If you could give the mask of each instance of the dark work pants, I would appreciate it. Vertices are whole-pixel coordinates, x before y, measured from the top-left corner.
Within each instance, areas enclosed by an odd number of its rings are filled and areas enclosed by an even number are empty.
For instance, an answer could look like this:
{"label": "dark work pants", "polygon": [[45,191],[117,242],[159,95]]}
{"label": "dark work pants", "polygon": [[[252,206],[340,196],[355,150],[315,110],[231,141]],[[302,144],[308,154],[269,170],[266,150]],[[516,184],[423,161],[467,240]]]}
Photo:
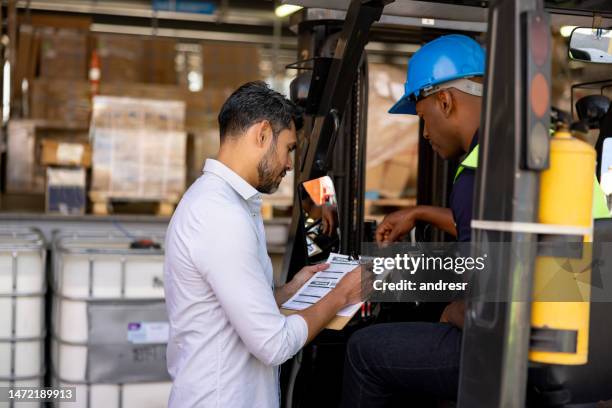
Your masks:
{"label": "dark work pants", "polygon": [[349,340],[344,368],[342,404],[342,408],[368,408],[389,407],[401,394],[404,407],[423,407],[423,398],[450,400],[456,399],[458,386],[462,331],[447,323],[409,322],[411,323],[394,323],[374,325],[355,332]]}

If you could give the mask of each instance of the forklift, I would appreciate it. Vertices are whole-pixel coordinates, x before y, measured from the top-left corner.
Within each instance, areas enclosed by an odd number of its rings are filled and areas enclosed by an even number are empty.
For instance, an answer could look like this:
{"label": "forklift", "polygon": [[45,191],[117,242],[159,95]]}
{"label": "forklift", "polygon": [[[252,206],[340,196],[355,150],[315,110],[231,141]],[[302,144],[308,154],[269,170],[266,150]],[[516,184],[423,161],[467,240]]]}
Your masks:
{"label": "forklift", "polygon": [[[289,239],[280,281],[288,281],[301,267],[321,258],[321,251],[334,251],[359,256],[362,243],[373,241],[374,223],[364,219],[364,193],[368,74],[365,45],[372,40],[423,43],[445,34],[460,32],[472,36],[486,48],[487,61],[480,132],[479,167],[476,173],[472,243],[503,242],[510,246],[549,240],[567,242],[593,241],[592,257],[597,260],[599,279],[605,281],[612,273],[612,254],[597,243],[612,242],[612,222],[606,218],[585,226],[564,226],[563,209],[553,208],[543,220],[541,205],[560,205],[550,198],[549,183],[561,189],[563,183],[549,177],[554,142],[550,139],[551,110],[554,121],[562,122],[561,115],[550,106],[551,22],[555,20],[582,27],[584,35],[609,35],[612,24],[612,0],[286,0],[282,2],[304,6],[294,17],[298,40],[298,62],[289,66],[299,73],[291,85],[291,98],[305,110],[304,130],[296,154],[296,188],[299,193],[301,183],[327,176],[334,181],[336,195],[338,235],[323,242],[313,237],[312,221],[302,207],[303,197],[296,193]],[[505,302],[488,302],[471,299],[467,301],[457,406],[461,408],[526,407],[595,407],[598,402],[612,400],[612,327],[609,323],[612,301],[558,302],[513,301],[517,299],[532,299],[539,258],[535,251],[519,262],[509,251],[500,254],[489,282]],[[334,407],[339,405],[345,345],[352,332],[380,321],[437,320],[441,309],[437,304],[376,304],[355,317],[342,331],[325,330],[281,369],[282,407]],[[417,204],[446,206],[456,164],[442,161],[420,137],[419,146]],[[604,147],[612,148],[612,109],[583,109],[581,120],[602,125],[596,146],[599,168],[612,151],[606,155]],[[426,243],[450,240],[442,233],[417,224],[416,238]],[[568,58],[592,61],[602,53],[568,49]],[[612,64],[609,79],[594,83],[602,89],[612,83]],[[539,368],[545,378],[534,378],[527,374]],[[396,406],[411,406],[409,398]],[[607,168],[597,172],[599,179]]]}

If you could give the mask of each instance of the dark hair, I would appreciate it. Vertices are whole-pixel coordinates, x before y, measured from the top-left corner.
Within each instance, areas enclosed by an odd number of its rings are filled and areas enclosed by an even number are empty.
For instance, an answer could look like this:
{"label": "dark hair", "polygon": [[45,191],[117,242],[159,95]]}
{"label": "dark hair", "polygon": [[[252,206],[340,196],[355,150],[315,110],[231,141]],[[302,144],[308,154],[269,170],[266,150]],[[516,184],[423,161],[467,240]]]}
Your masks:
{"label": "dark hair", "polygon": [[264,81],[255,81],[246,83],[233,92],[223,105],[218,116],[221,142],[229,135],[235,135],[246,131],[250,126],[263,120],[270,121],[274,137],[277,138],[281,131],[290,128],[292,120],[297,131],[302,127],[302,111],[298,106],[281,94],[273,90]]}

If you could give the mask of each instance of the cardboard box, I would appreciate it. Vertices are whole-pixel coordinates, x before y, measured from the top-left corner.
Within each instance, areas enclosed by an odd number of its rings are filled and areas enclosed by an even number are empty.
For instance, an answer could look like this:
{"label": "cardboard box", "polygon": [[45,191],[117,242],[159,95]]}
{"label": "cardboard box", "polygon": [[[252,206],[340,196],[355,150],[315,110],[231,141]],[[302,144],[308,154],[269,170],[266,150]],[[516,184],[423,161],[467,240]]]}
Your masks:
{"label": "cardboard box", "polygon": [[59,29],[47,27],[39,29],[40,33],[40,77],[50,79],[63,79],[86,80],[88,68],[87,32],[71,29]]}
{"label": "cardboard box", "polygon": [[110,83],[134,83],[132,82],[172,85],[177,85],[177,74],[175,62],[177,41],[173,39],[111,34],[96,34],[94,38],[95,48],[99,56],[101,73],[100,80],[101,84]]}
{"label": "cardboard box", "polygon": [[86,174],[84,168],[74,168],[48,167],[46,172],[47,176],[46,191],[46,211],[50,213],[59,213],[67,215],[81,215],[85,213],[86,199]]}
{"label": "cardboard box", "polygon": [[89,143],[83,143],[63,142],[52,139],[43,139],[41,142],[41,164],[45,166],[81,166],[87,168],[91,167],[92,152]]}
{"label": "cardboard box", "polygon": [[208,43],[204,43],[202,49],[203,80],[204,89],[212,88],[229,89],[233,91],[239,86],[249,81],[258,80],[262,78],[259,68],[260,57],[258,48],[254,45],[237,45]]}
{"label": "cardboard box", "polygon": [[233,90],[229,89],[211,88],[207,88],[198,92],[192,92],[182,87],[173,85],[150,84],[140,83],[123,84],[115,83],[102,83],[100,89],[100,95],[105,96],[120,96],[136,98],[166,100],[173,100],[182,101],[186,103],[185,120],[185,129],[190,132],[195,133],[207,130],[211,122],[216,123],[218,113],[227,98]]}
{"label": "cardboard box", "polygon": [[120,35],[112,34],[95,34],[95,39],[97,52],[100,59],[100,68],[101,72],[100,79],[100,83],[115,82],[142,82],[142,65],[144,57],[143,42],[142,38],[137,36]]}
{"label": "cardboard box", "polygon": [[217,117],[222,106],[233,90],[216,88],[206,88],[199,92],[193,92],[185,91],[186,113],[186,128],[190,131],[197,132],[208,129],[211,122],[215,123],[216,127]]}
{"label": "cardboard box", "polygon": [[366,192],[375,192],[380,193],[384,179],[385,169],[385,164],[383,163],[375,166],[367,167],[365,177],[366,177],[365,188]]}
{"label": "cardboard box", "polygon": [[35,79],[32,84],[31,101],[31,115],[33,119],[41,119],[54,122],[63,126],[75,128],[76,127],[85,128],[89,127],[89,121],[91,113],[91,102],[90,85],[88,81]]}
{"label": "cardboard box", "polygon": [[401,198],[409,182],[413,176],[411,166],[407,163],[392,160],[384,163],[384,175],[381,182],[380,191],[381,196],[389,198]]}
{"label": "cardboard box", "polygon": [[417,151],[419,138],[419,118],[415,115],[390,115],[387,110],[404,94],[405,68],[384,64],[371,64],[369,68],[368,114],[366,163],[368,167],[374,166],[393,159],[407,150]]}
{"label": "cardboard box", "polygon": [[184,132],[185,104],[181,101],[156,100],[105,96],[95,96],[94,101],[94,110],[91,132],[93,140],[93,162],[92,193],[107,198],[166,201],[176,202],[184,191],[186,172],[186,133]]}
{"label": "cardboard box", "polygon": [[366,191],[378,193],[381,198],[398,198],[415,193],[418,159],[419,121],[417,116],[397,115],[389,115],[388,110],[401,96],[404,90],[403,85],[405,78],[405,68],[387,64],[369,64],[369,71],[367,149],[366,156]]}
{"label": "cardboard box", "polygon": [[6,188],[8,193],[44,193],[45,179],[44,169],[37,164],[36,157],[37,144],[36,141],[36,122],[27,120],[11,120],[8,125],[7,148],[7,161]]}
{"label": "cardboard box", "polygon": [[19,120],[11,119],[8,125],[7,150],[6,188],[8,193],[44,194],[46,173],[45,167],[41,165],[42,145],[41,141],[45,139],[54,140],[60,143],[74,143],[87,144],[88,134],[86,130],[69,130],[50,127],[45,121],[25,120]]}
{"label": "cardboard box", "polygon": [[215,157],[218,152],[220,144],[219,132],[216,123],[210,122],[208,129],[203,130],[189,134],[186,163],[187,165],[187,182],[190,184],[201,175],[205,160],[208,158]]}
{"label": "cardboard box", "polygon": [[112,96],[138,98],[164,100],[184,100],[186,92],[183,88],[174,85],[148,84],[140,82],[128,83],[106,83],[102,82],[100,88],[100,96]]}
{"label": "cardboard box", "polygon": [[366,172],[366,191],[375,193],[384,198],[400,198],[406,196],[406,193],[413,193],[416,187],[417,171],[416,165],[418,151],[409,149],[396,155],[391,159],[377,165],[367,167]]}
{"label": "cardboard box", "polygon": [[142,74],[141,75],[141,81],[146,83],[161,84],[176,85],[178,82],[175,59],[176,59],[176,49],[177,41],[173,39],[163,38],[156,38],[146,37],[142,39],[144,54],[141,63]]}
{"label": "cardboard box", "polygon": [[162,100],[138,98],[106,96],[95,96],[94,101],[94,111],[91,125],[92,129],[150,130],[155,131],[184,131],[185,113],[185,103],[180,100]]}

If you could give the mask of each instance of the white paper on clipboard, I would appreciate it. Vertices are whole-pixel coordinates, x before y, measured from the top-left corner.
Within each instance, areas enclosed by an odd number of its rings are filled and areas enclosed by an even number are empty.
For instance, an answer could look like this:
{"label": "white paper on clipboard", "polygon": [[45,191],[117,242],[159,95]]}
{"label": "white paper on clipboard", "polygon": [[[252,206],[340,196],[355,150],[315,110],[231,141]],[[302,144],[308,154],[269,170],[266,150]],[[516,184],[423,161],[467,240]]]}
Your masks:
{"label": "white paper on clipboard", "polygon": [[[326,261],[330,266],[326,270],[318,272],[314,275],[287,301],[280,307],[291,310],[302,310],[313,305],[330,292],[342,278],[349,272],[359,266],[359,260],[352,260],[349,256],[335,253],[331,253]],[[337,312],[337,316],[348,317],[352,317],[360,308],[363,302],[347,306]]]}

